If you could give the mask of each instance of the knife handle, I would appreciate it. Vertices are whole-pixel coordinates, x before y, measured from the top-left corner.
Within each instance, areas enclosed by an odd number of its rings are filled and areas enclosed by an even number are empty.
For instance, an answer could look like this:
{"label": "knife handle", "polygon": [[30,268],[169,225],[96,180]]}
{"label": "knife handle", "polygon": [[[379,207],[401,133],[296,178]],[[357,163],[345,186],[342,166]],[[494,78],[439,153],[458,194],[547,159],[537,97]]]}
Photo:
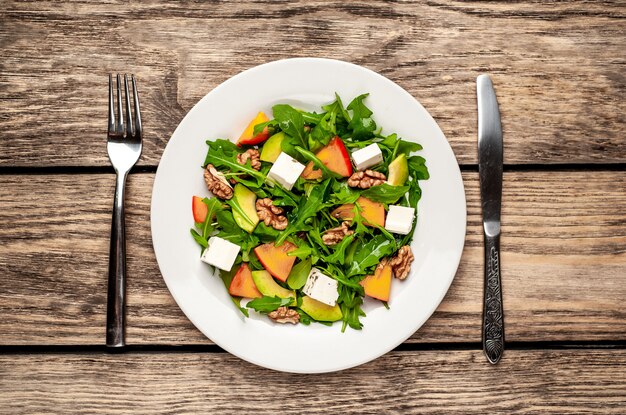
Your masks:
{"label": "knife handle", "polygon": [[495,364],[500,360],[504,350],[504,324],[500,264],[500,235],[491,236],[484,234],[485,254],[485,267],[483,323],[482,328],[482,337],[483,349],[486,356],[490,363]]}

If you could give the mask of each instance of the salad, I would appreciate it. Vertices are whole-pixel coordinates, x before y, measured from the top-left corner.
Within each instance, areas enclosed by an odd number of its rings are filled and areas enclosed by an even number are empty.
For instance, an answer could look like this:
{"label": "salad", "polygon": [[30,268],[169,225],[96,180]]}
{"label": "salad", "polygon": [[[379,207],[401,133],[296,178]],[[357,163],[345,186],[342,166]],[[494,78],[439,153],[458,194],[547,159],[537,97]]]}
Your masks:
{"label": "salad", "polygon": [[[413,258],[410,245],[416,222],[418,202],[421,196],[419,181],[430,178],[424,158],[414,153],[422,149],[420,144],[402,139],[395,134],[383,135],[365,102],[368,94],[359,95],[345,107],[336,93],[336,99],[316,112],[308,112],[283,104],[272,106],[273,120],[260,111],[235,143],[227,139],[207,140],[208,152],[202,168],[207,188],[213,197],[192,196],[192,211],[195,224],[190,233],[202,249],[201,260],[219,269],[221,277],[236,306],[247,317],[251,309],[279,323],[308,324],[315,322],[329,325],[342,320],[342,332],[348,327],[361,330],[364,298],[368,297],[388,308],[393,279],[403,280],[408,276]],[[244,307],[241,299],[249,300]]]}

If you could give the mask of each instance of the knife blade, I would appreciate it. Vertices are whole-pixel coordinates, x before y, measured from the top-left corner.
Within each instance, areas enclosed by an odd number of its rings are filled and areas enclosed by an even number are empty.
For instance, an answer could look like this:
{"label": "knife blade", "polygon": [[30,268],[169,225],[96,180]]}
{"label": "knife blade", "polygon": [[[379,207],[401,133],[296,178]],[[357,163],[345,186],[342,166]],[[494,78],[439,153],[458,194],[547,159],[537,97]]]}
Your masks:
{"label": "knife blade", "polygon": [[494,88],[489,75],[480,75],[477,79],[478,131],[478,151],[479,173],[484,240],[485,261],[484,274],[484,287],[482,337],[483,350],[489,362],[495,365],[500,359],[504,350],[504,319],[502,297],[500,262],[500,241],[501,225],[500,221],[501,209],[503,170],[503,143],[499,109]]}

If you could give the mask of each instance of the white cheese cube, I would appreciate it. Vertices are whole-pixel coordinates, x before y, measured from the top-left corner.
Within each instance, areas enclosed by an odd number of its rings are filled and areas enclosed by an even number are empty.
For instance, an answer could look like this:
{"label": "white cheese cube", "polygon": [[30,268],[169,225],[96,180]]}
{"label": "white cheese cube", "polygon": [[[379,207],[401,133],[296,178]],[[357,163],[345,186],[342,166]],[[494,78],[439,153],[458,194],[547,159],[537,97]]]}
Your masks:
{"label": "white cheese cube", "polygon": [[393,233],[405,235],[411,231],[413,221],[415,214],[415,209],[413,208],[394,205],[390,205],[385,224],[385,229]]}
{"label": "white cheese cube", "polygon": [[293,186],[305,168],[305,166],[284,152],[281,152],[268,173],[268,179],[279,184],[287,190],[291,190]]}
{"label": "white cheese cube", "polygon": [[335,280],[325,275],[317,268],[312,268],[304,287],[303,292],[308,296],[318,301],[331,306],[335,306],[339,295],[338,290],[338,282]]}
{"label": "white cheese cube", "polygon": [[201,258],[202,261],[225,271],[230,271],[240,250],[239,246],[219,237],[213,236],[208,241],[208,246],[205,250]]}
{"label": "white cheese cube", "polygon": [[380,163],[383,161],[383,155],[379,147],[376,143],[374,143],[352,153],[352,158],[357,170],[361,171]]}

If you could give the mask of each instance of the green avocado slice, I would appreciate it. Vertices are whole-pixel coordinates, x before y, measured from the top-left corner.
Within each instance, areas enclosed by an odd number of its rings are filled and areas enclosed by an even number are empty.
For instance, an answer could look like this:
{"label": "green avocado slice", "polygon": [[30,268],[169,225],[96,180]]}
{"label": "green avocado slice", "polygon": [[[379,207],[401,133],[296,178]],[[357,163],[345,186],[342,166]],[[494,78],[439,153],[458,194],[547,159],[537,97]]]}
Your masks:
{"label": "green avocado slice", "polygon": [[408,164],[406,155],[403,153],[398,156],[390,163],[389,167],[388,184],[395,186],[400,186],[404,185],[408,178]]}
{"label": "green avocado slice", "polygon": [[255,203],[257,198],[255,194],[247,188],[241,184],[237,184],[234,188],[233,203],[231,206],[234,219],[238,226],[250,234],[254,230],[259,221],[259,218],[256,211]]}
{"label": "green avocado slice", "polygon": [[274,163],[280,154],[282,150],[282,143],[285,137],[284,132],[280,132],[273,135],[266,141],[261,150],[260,159],[262,161]]}
{"label": "green avocado slice", "polygon": [[264,270],[260,270],[258,271],[251,271],[252,278],[257,288],[264,296],[268,296],[272,297],[276,296],[280,298],[286,298],[293,297],[293,302],[289,305],[293,306],[296,305],[295,296],[295,292],[282,287],[274,280],[270,273]]}
{"label": "green avocado slice", "polygon": [[338,304],[332,307],[306,296],[302,296],[302,303],[300,307],[304,312],[314,319],[319,321],[332,322],[337,321],[342,319],[342,313]]}

